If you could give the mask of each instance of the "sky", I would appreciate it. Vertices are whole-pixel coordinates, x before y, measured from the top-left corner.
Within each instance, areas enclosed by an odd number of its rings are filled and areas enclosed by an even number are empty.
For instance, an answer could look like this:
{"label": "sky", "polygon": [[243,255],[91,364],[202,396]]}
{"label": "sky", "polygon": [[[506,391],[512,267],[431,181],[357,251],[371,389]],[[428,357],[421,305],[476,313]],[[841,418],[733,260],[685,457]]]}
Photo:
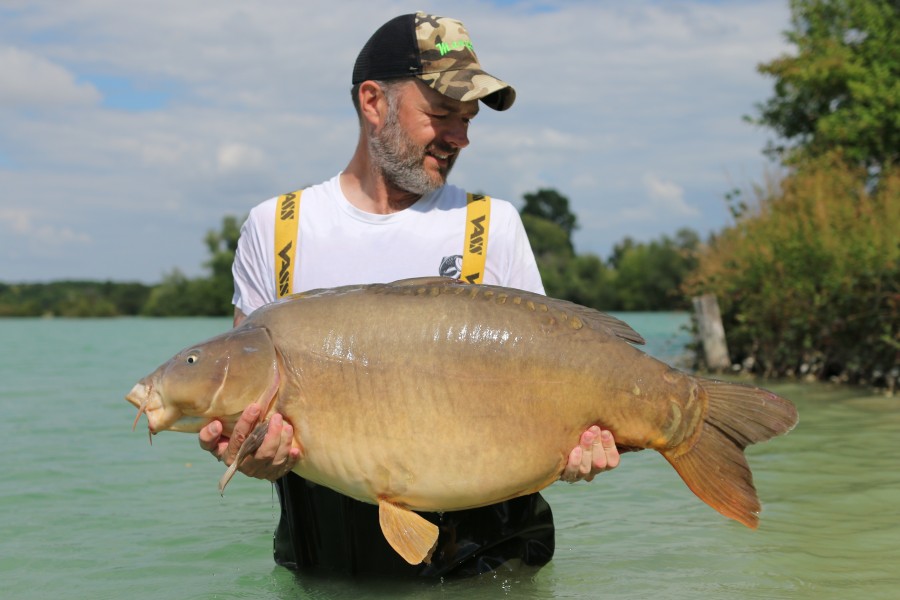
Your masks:
{"label": "sky", "polygon": [[396,15],[422,10],[459,19],[466,25],[483,69],[516,87],[517,101],[508,112],[482,110],[469,129],[470,146],[463,151],[450,178],[452,184],[520,204],[523,194],[550,187],[568,197],[581,227],[573,234],[576,251],[606,257],[626,236],[645,243],[688,226],[704,236],[731,224],[724,196],[733,189],[749,189],[773,167],[761,152],[772,133],[743,120],[772,95],[773,81],[757,73],[757,65],[790,51],[782,34],[789,26],[788,0],[574,0],[570,1],[460,0],[453,2],[270,0],[252,3],[227,0],[0,0],[0,282],[39,282],[70,279],[158,282],[176,269],[191,277],[203,275],[209,254],[203,238],[230,214],[242,219],[252,206],[270,197],[329,179],[346,166],[356,145],[358,127],[349,96],[351,65],[375,28]]}

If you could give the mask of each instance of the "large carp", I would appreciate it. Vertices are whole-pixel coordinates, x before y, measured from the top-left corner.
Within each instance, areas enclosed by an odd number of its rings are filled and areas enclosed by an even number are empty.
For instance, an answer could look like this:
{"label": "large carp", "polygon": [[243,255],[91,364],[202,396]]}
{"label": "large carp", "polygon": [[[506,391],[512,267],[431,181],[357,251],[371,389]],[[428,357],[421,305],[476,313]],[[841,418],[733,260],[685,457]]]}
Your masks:
{"label": "large carp", "polygon": [[[760,507],[743,448],[791,430],[798,418],[792,403],[762,389],[691,377],[633,348],[644,340],[624,322],[586,307],[509,288],[471,285],[448,279],[413,279],[394,283],[342,287],[300,294],[258,309],[237,328],[182,351],[134,386],[126,398],[146,416],[151,434],[164,430],[195,432],[215,418],[222,421],[227,435],[250,402],[261,405],[261,421],[277,410],[291,422],[302,454],[294,472],[358,500],[378,504],[382,531],[393,548],[413,565],[428,559],[437,539],[437,528],[412,511],[450,511],[486,505],[540,490],[558,479],[581,433],[596,423],[611,430],[621,451],[652,448],[663,455],[698,497],[724,515],[755,529]],[[265,434],[265,423],[245,443],[242,453]]]}

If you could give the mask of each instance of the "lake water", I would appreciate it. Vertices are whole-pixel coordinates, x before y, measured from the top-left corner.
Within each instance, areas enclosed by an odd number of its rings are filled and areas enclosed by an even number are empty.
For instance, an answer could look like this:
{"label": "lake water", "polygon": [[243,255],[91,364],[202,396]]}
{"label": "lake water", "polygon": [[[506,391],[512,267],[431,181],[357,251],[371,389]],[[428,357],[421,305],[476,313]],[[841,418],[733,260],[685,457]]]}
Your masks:
{"label": "lake water", "polygon": [[[270,545],[279,512],[271,484],[237,476],[222,499],[215,488],[223,467],[198,448],[196,436],[172,433],[157,435],[151,447],[143,425],[131,432],[135,410],[122,398],[135,382],[181,348],[229,328],[228,319],[24,320],[0,320],[0,474],[0,595],[5,598],[167,599],[256,598],[358,599],[377,598],[719,598],[900,598],[900,400],[851,389],[792,383],[767,386],[797,403],[802,421],[793,433],[747,450],[763,506],[760,529],[752,531],[722,517],[693,496],[662,457],[652,451],[625,455],[621,467],[588,483],[554,485],[545,490],[558,526],[555,560],[538,572],[494,574],[468,580],[420,583],[315,578],[301,580],[272,562]],[[672,361],[680,356],[687,316],[675,314],[620,314],[648,339],[651,352]]]}

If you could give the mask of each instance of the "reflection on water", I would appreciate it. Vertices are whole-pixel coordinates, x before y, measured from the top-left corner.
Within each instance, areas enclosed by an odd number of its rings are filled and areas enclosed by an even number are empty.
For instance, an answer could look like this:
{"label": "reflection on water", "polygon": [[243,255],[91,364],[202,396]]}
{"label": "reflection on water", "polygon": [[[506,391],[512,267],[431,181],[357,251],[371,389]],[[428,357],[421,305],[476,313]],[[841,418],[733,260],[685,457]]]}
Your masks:
{"label": "reflection on water", "polygon": [[[797,403],[801,422],[793,433],[747,450],[763,506],[760,528],[755,532],[720,516],[693,495],[663,458],[652,451],[625,455],[622,467],[589,483],[556,484],[546,491],[558,525],[556,557],[539,572],[498,573],[471,580],[419,583],[296,577],[271,563],[271,537],[277,518],[277,504],[270,485],[241,478],[233,481],[224,500],[215,492],[221,466],[199,451],[192,435],[160,434],[151,448],[144,433],[129,431],[135,411],[122,398],[134,382],[181,347],[228,328],[227,320],[188,320],[0,321],[0,339],[8,351],[0,367],[0,443],[5,458],[0,488],[0,570],[4,575],[4,597],[179,598],[496,598],[888,598],[898,597],[900,554],[900,412],[897,399],[823,385],[773,384],[768,387]],[[642,326],[639,314],[625,319],[646,337],[659,323]],[[670,319],[665,345],[679,323]]]}

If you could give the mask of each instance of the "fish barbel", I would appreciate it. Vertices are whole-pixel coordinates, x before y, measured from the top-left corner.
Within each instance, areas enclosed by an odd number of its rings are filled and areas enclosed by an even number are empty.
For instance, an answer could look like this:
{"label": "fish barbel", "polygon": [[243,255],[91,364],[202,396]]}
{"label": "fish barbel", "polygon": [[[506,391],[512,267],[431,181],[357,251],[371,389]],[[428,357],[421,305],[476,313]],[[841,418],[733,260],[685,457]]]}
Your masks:
{"label": "fish barbel", "polygon": [[413,565],[428,559],[437,539],[437,528],[413,511],[453,511],[491,504],[541,490],[558,479],[582,432],[596,424],[612,431],[620,451],[654,449],[663,455],[697,496],[720,513],[755,529],[760,505],[743,449],[791,430],[798,418],[791,402],[758,388],[695,377],[674,369],[633,347],[644,340],[624,322],[593,309],[519,290],[487,285],[471,285],[441,277],[320,290],[299,294],[260,308],[234,329],[182,351],[138,383],[126,397],[146,417],[151,434],[164,430],[196,432],[213,419],[221,420],[227,435],[247,405],[260,404],[260,424],[220,483],[222,489],[238,463],[265,435],[268,416],[279,411],[292,425],[301,456],[293,471],[305,478],[356,499],[378,505],[382,531],[394,549]]}

